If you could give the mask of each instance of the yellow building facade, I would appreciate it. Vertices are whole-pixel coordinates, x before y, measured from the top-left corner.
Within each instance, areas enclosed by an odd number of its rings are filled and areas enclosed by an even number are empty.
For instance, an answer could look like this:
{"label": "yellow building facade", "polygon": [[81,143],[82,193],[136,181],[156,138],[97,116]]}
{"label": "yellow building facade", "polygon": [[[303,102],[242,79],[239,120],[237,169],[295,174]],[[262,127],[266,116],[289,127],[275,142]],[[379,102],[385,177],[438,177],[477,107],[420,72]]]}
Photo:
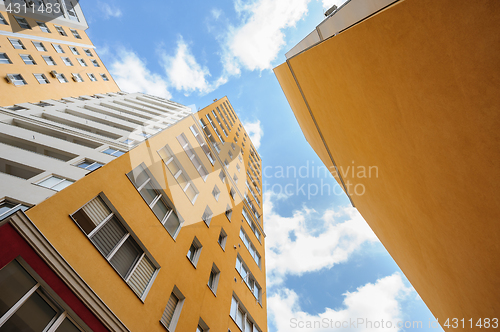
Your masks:
{"label": "yellow building facade", "polygon": [[455,318],[460,321],[458,329],[480,329],[475,325],[496,318],[500,307],[500,267],[496,259],[500,255],[498,216],[500,212],[499,195],[500,174],[496,165],[500,157],[499,115],[500,95],[497,84],[500,60],[498,24],[500,9],[496,1],[486,1],[472,6],[466,1],[383,1],[367,2],[352,0],[325,20],[306,38],[287,54],[287,62],[273,69],[306,138],[325,164],[333,172],[353,203],[371,227],[432,312],[444,327]]}

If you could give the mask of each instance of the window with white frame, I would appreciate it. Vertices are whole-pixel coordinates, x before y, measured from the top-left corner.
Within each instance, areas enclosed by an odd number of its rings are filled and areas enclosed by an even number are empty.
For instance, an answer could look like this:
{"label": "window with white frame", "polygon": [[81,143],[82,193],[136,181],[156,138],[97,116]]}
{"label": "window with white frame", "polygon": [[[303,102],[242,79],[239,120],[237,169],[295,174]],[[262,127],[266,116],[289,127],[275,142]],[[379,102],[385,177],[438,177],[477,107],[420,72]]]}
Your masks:
{"label": "window with white frame", "polygon": [[182,135],[177,136],[177,139],[190,160],[195,168],[198,172],[203,180],[206,181],[206,180],[208,176],[208,172],[195,152],[184,133],[180,134]]}
{"label": "window with white frame", "polygon": [[76,47],[70,46],[69,48],[74,55],[80,55],[80,54],[77,49]]}
{"label": "window with white frame", "polygon": [[260,262],[261,264],[261,257],[259,253],[257,251],[255,247],[246,233],[243,228],[242,226],[240,229],[240,238],[243,242],[245,246],[248,250],[250,254],[258,266],[261,267]]}
{"label": "window with white frame", "polygon": [[216,201],[218,201],[220,195],[220,191],[216,185],[215,185],[212,191],[212,194]]}
{"label": "window with white frame", "polygon": [[83,79],[80,74],[76,73],[72,73],[73,80],[76,82],[83,82]]}
{"label": "window with white frame", "polygon": [[239,164],[236,164],[236,168],[239,173],[241,169],[241,168]]}
{"label": "window with white frame", "polygon": [[238,178],[236,174],[234,174],[233,179],[236,184],[238,183]]}
{"label": "window with white frame", "polygon": [[168,300],[166,307],[160,320],[161,324],[165,326],[169,332],[174,332],[181,313],[182,308],[185,298],[178,288],[175,286]]}
{"label": "window with white frame", "polygon": [[102,73],[99,75],[102,77],[103,81],[109,81],[109,79],[106,74]]}
{"label": "window with white frame", "polygon": [[127,175],[130,180],[136,188],[157,218],[171,236],[175,239],[181,227],[182,221],[174,210],[172,204],[164,191],[160,189],[160,185],[154,179],[151,173],[147,169],[143,163],[131,171]]}
{"label": "window with white frame", "polygon": [[227,239],[227,234],[224,230],[222,227],[218,238],[218,243],[223,250],[225,250],[225,247]]}
{"label": "window with white frame", "polygon": [[168,145],[158,151],[158,153],[169,170],[176,180],[193,205],[198,196],[199,192],[194,185],[184,169],[179,162]]}
{"label": "window with white frame", "polygon": [[237,199],[236,198],[236,192],[233,187],[232,189],[231,187],[230,191],[230,195],[233,200]]}
{"label": "window with white frame", "polygon": [[3,215],[8,215],[19,209],[23,210],[21,211],[26,211],[29,207],[29,206],[19,203],[12,202],[8,200],[5,199],[0,202],[0,217],[5,216]]}
{"label": "window with white frame", "polygon": [[110,148],[107,149],[102,152],[104,153],[113,156],[118,157],[124,154],[125,153],[121,151],[116,149]]}
{"label": "window with white frame", "polygon": [[216,162],[209,148],[202,137],[195,125],[190,126],[190,128],[193,135],[209,160],[212,165]]}
{"label": "window with white frame", "polygon": [[9,38],[9,40],[11,44],[14,48],[15,49],[26,49],[22,42],[20,41],[22,40],[17,39],[13,39]]}
{"label": "window with white frame", "polygon": [[50,56],[42,56],[42,57],[47,64],[47,65],[54,66],[56,65],[56,63],[52,57]]}
{"label": "window with white frame", "polygon": [[31,29],[31,27],[25,18],[14,16],[15,19],[19,25],[22,29]]}
{"label": "window with white frame", "polygon": [[238,155],[238,158],[240,162],[244,162],[243,161],[242,155]]}
{"label": "window with white frame", "polygon": [[262,289],[255,279],[255,278],[246,264],[243,260],[238,253],[236,263],[236,269],[249,288],[252,293],[258,302],[261,303],[262,291]]}
{"label": "window with white frame", "polygon": [[68,2],[70,3],[66,2],[66,8],[70,19],[75,21],[79,21],[78,17],[75,10],[74,5],[72,1]]}
{"label": "window with white frame", "polygon": [[1,13],[0,14],[0,24],[4,25],[8,25],[7,21],[5,19]]}
{"label": "window with white frame", "polygon": [[82,66],[87,67],[87,65],[85,61],[83,61],[85,60],[81,58],[77,58],[78,63]]}
{"label": "window with white frame", "polygon": [[219,174],[219,178],[221,179],[222,183],[225,183],[226,176],[223,170],[221,170]]}
{"label": "window with white frame", "polygon": [[48,84],[50,83],[46,76],[43,74],[33,74],[37,80],[40,84]]}
{"label": "window with white frame", "polygon": [[228,151],[228,155],[230,158],[231,160],[233,158],[233,154],[229,149]]}
{"label": "window with white frame", "polygon": [[187,253],[187,257],[193,265],[195,268],[197,264],[201,253],[202,247],[202,245],[195,235],[193,240]]}
{"label": "window with white frame", "polygon": [[81,162],[75,165],[76,166],[80,168],[92,171],[103,166],[103,164],[102,163],[91,161],[86,159]]}
{"label": "window with white frame", "polygon": [[100,67],[100,66],[97,60],[93,59],[90,60],[91,62],[94,66],[95,67]]}
{"label": "window with white frame", "polygon": [[70,29],[70,30],[75,38],[80,39],[82,39],[80,35],[77,30],[73,29]]}
{"label": "window with white frame", "polygon": [[47,52],[47,50],[43,44],[42,42],[37,42],[33,41],[33,44],[38,51],[43,52]]}
{"label": "window with white frame", "polygon": [[0,302],[2,306],[0,310],[0,331],[69,331],[74,332],[83,331],[90,332],[91,330],[82,320],[71,311],[69,307],[43,280],[22,258],[17,258],[9,263],[0,270]]}
{"label": "window with white frame", "polygon": [[57,44],[52,44],[53,47],[57,53],[65,53],[65,52],[62,47],[61,45]]}
{"label": "window with white frame", "polygon": [[6,53],[0,53],[0,64],[12,64],[12,62]]}
{"label": "window with white frame", "polygon": [[51,32],[45,23],[43,22],[36,21],[36,22],[41,30],[43,32],[47,33],[51,33]]}
{"label": "window with white frame", "polygon": [[65,57],[61,57],[61,58],[63,62],[66,66],[73,66],[73,64],[70,59],[71,58]]}
{"label": "window with white frame", "polygon": [[36,63],[32,57],[31,55],[27,54],[19,54],[21,58],[26,65],[36,65]]}
{"label": "window with white frame", "polygon": [[230,311],[230,316],[234,321],[241,331],[246,332],[260,332],[261,330],[255,323],[248,313],[246,309],[239,300],[235,296],[233,292],[233,294]]}
{"label": "window with white frame", "polygon": [[220,271],[215,264],[216,263],[213,263],[212,268],[210,272],[208,283],[209,288],[211,289],[214,294],[216,294],[220,275]]}
{"label": "window with white frame", "polygon": [[87,56],[92,57],[93,55],[91,51],[89,50],[91,49],[83,49],[83,50]]}
{"label": "window with white frame", "polygon": [[56,76],[57,80],[61,83],[68,83],[68,81],[64,74],[60,73],[57,73]]}
{"label": "window with white frame", "polygon": [[204,322],[202,318],[200,316],[199,321],[197,327],[196,332],[208,332],[209,330],[209,329],[208,325]]}
{"label": "window with white frame", "polygon": [[142,246],[134,234],[130,230],[125,223],[112,209],[111,204],[98,195],[70,216],[94,245],[115,270],[124,280],[141,300],[144,300],[155,277],[159,267],[153,258],[146,251]]}
{"label": "window with white frame", "polygon": [[90,73],[87,73],[88,78],[89,76],[90,81],[94,82],[98,80],[97,79],[94,74]]}
{"label": "window with white frame", "polygon": [[62,36],[67,36],[66,32],[64,30],[61,26],[54,25],[54,26],[58,33]]}
{"label": "window with white frame", "polygon": [[208,227],[210,224],[211,220],[213,216],[213,214],[211,210],[208,205],[207,205],[202,216],[202,219]]}
{"label": "window with white frame", "polygon": [[13,84],[15,86],[23,86],[28,84],[25,80],[21,74],[7,74],[7,78],[9,82]]}
{"label": "window with white frame", "polygon": [[37,185],[39,185],[43,187],[57,191],[60,191],[75,182],[58,176],[51,175],[51,176],[37,183]]}
{"label": "window with white frame", "polygon": [[231,143],[231,147],[234,151],[236,147],[236,146],[232,141]]}
{"label": "window with white frame", "polygon": [[261,236],[260,232],[247,211],[246,207],[243,207],[242,212],[242,214],[244,218],[251,228],[257,238],[260,243],[261,241]]}

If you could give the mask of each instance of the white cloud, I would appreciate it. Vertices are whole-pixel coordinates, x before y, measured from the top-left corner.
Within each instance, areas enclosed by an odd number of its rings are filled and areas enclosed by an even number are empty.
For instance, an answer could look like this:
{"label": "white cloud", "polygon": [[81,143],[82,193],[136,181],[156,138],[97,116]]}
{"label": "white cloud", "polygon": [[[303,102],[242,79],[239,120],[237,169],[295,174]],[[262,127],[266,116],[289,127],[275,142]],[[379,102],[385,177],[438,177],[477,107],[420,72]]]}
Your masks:
{"label": "white cloud", "polygon": [[285,28],[294,27],[297,22],[307,14],[309,0],[257,0],[249,4],[243,4],[240,0],[235,0],[235,9],[243,20],[241,25],[237,27],[228,27],[229,31],[225,37],[224,47],[224,51],[230,54],[223,56],[222,63],[228,67],[227,72],[230,73],[239,72],[233,68],[242,66],[250,70],[263,70],[272,68],[271,64],[277,57],[280,50],[285,44],[285,36],[283,31]]}
{"label": "white cloud", "polygon": [[216,20],[220,19],[219,18],[222,14],[222,10],[215,8],[211,10],[212,17]]}
{"label": "white cloud", "polygon": [[[326,268],[330,268],[334,265],[347,261],[350,255],[360,248],[364,244],[378,241],[375,235],[355,208],[349,207],[338,209],[328,209],[318,218],[317,212],[304,206],[300,210],[294,211],[292,217],[284,217],[275,212],[273,200],[276,198],[269,191],[264,194],[264,222],[266,226],[266,261],[268,282],[268,287],[281,284],[287,274],[300,275],[306,272],[311,272]],[[310,225],[319,222],[321,229],[315,229]],[[339,218],[347,219],[339,223]]]}
{"label": "white cloud", "polygon": [[99,5],[101,11],[105,17],[107,19],[112,17],[117,18],[122,16],[122,12],[121,9],[114,5],[111,5],[107,3],[100,2]]}
{"label": "white cloud", "polygon": [[[382,331],[386,330],[395,331],[402,330],[395,327],[404,320],[399,301],[407,299],[414,290],[410,287],[406,287],[400,274],[397,272],[389,276],[379,279],[374,283],[369,283],[360,287],[356,291],[343,293],[344,299],[342,308],[332,309],[327,307],[323,312],[316,315],[312,315],[301,310],[298,295],[292,290],[284,288],[268,298],[268,304],[270,320],[276,327],[276,332],[287,332],[296,328],[313,332],[330,331],[337,329],[356,332],[369,331]],[[336,322],[348,322],[341,326],[335,326]],[[307,328],[308,321],[312,328]],[[350,324],[356,321],[356,325]],[[304,324],[302,329],[300,324]],[[391,321],[391,327],[388,326]]]}
{"label": "white cloud", "polygon": [[121,90],[129,92],[140,92],[157,96],[169,99],[172,97],[168,89],[168,84],[161,75],[152,72],[146,67],[146,63],[138,57],[138,55],[133,52],[123,49],[118,52],[117,51],[118,57],[110,66],[110,72]]}
{"label": "white cloud", "polygon": [[257,149],[259,148],[261,143],[261,139],[263,135],[264,134],[263,129],[261,126],[260,120],[258,120],[254,122],[244,122],[243,125],[249,136],[256,150]]}
{"label": "white cloud", "polygon": [[182,37],[180,37],[177,43],[177,49],[174,56],[170,56],[163,52],[161,55],[161,63],[165,70],[167,76],[170,83],[175,89],[184,91],[187,96],[192,92],[197,91],[201,94],[206,94],[214,90],[220,85],[226,83],[226,80],[222,80],[220,79],[211,84],[207,81],[207,77],[211,76],[208,68],[199,64],[196,60],[194,56]]}

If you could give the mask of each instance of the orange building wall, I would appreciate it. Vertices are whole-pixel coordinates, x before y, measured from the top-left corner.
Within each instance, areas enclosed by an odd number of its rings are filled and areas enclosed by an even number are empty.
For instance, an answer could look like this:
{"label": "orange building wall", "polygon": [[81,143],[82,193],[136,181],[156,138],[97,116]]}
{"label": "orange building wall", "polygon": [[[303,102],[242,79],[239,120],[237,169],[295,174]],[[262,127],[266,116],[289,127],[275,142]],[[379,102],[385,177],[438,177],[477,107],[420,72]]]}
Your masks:
{"label": "orange building wall", "polygon": [[[184,132],[193,146],[197,146],[188,127],[195,122],[190,116],[151,138],[127,153],[81,179],[28,211],[27,215],[76,271],[131,331],[166,331],[159,321],[175,284],[186,298],[175,331],[195,331],[200,317],[206,322],[212,331],[238,331],[237,327],[229,315],[232,293],[236,293],[263,332],[267,331],[267,320],[265,291],[265,268],[264,235],[261,244],[252,236],[250,228],[241,215],[242,204],[240,198],[233,203],[218,176],[220,164],[211,165],[199,149],[195,151],[211,173],[205,183],[189,166],[190,161],[175,137]],[[116,272],[69,216],[102,191],[161,267],[149,293],[143,303]],[[161,184],[185,221],[175,241],[163,227],[125,174],[143,162]],[[168,143],[201,193],[193,206],[156,152]],[[262,306],[258,303],[235,269],[236,257],[239,252],[262,288]],[[239,237],[239,230],[242,225],[262,257],[261,270],[255,263]],[[196,269],[186,256],[195,235],[203,246]],[[216,297],[207,285],[211,269],[214,262],[221,272]],[[214,213],[209,227],[200,219],[207,203]],[[224,252],[217,242],[222,226],[228,236]],[[230,222],[223,212],[228,203],[232,205],[234,211]],[[217,203],[211,193],[215,183],[222,192]]]}
{"label": "orange building wall", "polygon": [[[68,27],[63,27],[68,36],[61,36],[50,22],[46,23],[51,33],[43,33],[34,19],[26,18],[32,29],[28,30],[19,30],[19,26],[12,14],[5,12],[0,12],[4,18],[8,21],[9,25],[0,24],[0,31],[17,32],[24,35],[54,39],[60,41],[65,53],[57,53],[50,42],[42,41],[48,52],[41,52],[36,49],[30,38],[8,37],[0,34],[0,53],[6,53],[13,64],[0,64],[0,106],[8,106],[28,102],[37,103],[42,100],[59,99],[72,96],[91,95],[99,93],[119,92],[120,90],[94,49],[92,43],[84,31],[76,29],[83,39],[76,39]],[[83,47],[75,46],[81,55],[74,55],[63,41],[88,45],[90,50],[94,56],[89,58],[83,51]],[[28,84],[23,86],[15,86],[9,83],[5,78],[7,74],[21,74]],[[35,61],[37,65],[26,65],[18,54],[30,54]],[[64,74],[69,83],[61,83],[49,73],[53,70]],[[20,39],[26,49],[14,49],[8,38]],[[44,74],[51,84],[40,84],[32,74]],[[54,66],[48,66],[41,56],[51,56],[58,65]],[[79,73],[85,82],[73,82],[72,73]],[[61,56],[70,58],[74,66],[66,66],[62,61]],[[83,58],[88,67],[80,66],[75,58]],[[86,73],[93,73],[97,79],[94,83],[90,80]],[[105,73],[110,81],[103,81],[99,73]],[[95,58],[101,67],[96,67],[89,61]]]}
{"label": "orange building wall", "polygon": [[[499,88],[500,66],[500,7],[496,0],[483,1],[475,4],[462,0],[405,0],[290,59],[290,64],[329,148],[339,167],[357,166],[354,177],[350,169],[343,178],[353,185],[362,184],[366,191],[363,195],[351,194],[355,205],[372,228],[433,313],[443,324],[447,318],[496,318],[500,309],[500,255],[499,196],[500,174],[498,166],[500,162],[500,97]],[[312,122],[286,63],[275,69],[275,73],[310,144],[325,161],[322,143],[314,138]],[[359,167],[378,166],[378,177],[364,178],[358,175]]]}

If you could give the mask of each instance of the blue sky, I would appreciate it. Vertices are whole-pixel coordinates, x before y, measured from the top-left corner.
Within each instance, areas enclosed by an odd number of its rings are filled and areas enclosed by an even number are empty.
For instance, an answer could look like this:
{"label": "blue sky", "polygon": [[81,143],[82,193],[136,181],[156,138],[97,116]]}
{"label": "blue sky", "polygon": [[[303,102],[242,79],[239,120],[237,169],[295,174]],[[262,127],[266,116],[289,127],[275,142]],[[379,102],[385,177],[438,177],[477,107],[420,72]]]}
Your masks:
{"label": "blue sky", "polygon": [[[392,331],[436,331],[442,328],[429,328],[432,315],[360,215],[355,210],[330,175],[312,176],[311,171],[322,164],[305,139],[271,69],[285,61],[284,53],[310,32],[323,18],[323,11],[341,0],[314,1],[310,0],[225,0],[190,2],[179,1],[144,1],[88,0],[81,3],[90,27],[87,32],[97,48],[97,52],[123,91],[142,92],[168,98],[197,110],[226,95],[242,120],[262,158],[265,171],[264,227],[266,232],[268,287],[269,332],[296,331],[331,331],[337,328],[294,328],[299,322],[327,320],[340,321],[368,319],[373,322],[422,321],[423,328],[388,328]],[[342,331],[371,331],[365,323],[355,327],[344,327]],[[292,169],[299,171],[302,166],[302,172],[294,176]]]}

